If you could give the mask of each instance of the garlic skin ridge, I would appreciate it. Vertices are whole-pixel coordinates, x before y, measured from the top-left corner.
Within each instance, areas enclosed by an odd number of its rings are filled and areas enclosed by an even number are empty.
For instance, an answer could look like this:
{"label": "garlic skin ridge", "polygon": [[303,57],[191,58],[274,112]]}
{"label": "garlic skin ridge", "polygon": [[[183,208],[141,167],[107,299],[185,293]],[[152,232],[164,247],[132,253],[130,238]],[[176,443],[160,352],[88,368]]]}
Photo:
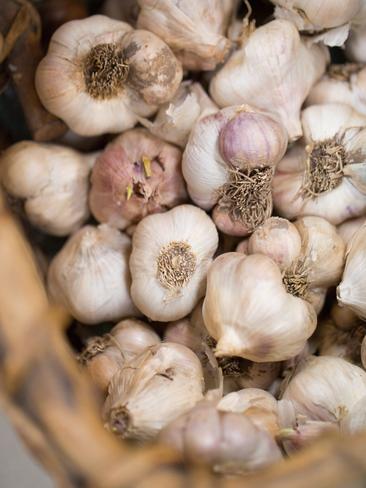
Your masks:
{"label": "garlic skin ridge", "polygon": [[275,20],[260,27],[254,31],[240,49],[234,52],[224,66],[216,73],[210,84],[210,93],[214,101],[221,107],[249,103],[260,109],[269,111],[277,115],[287,130],[290,142],[302,136],[302,129],[300,121],[300,113],[301,107],[314,83],[321,77],[324,72],[329,59],[329,55],[325,47],[318,45],[306,46],[294,25],[286,20]]}
{"label": "garlic skin ridge", "polygon": [[9,194],[24,201],[24,210],[31,223],[38,228],[50,234],[58,236],[66,236],[78,229],[89,216],[88,202],[89,174],[98,153],[83,154],[70,148],[50,143],[39,143],[31,141],[21,141],[11,146],[3,152],[0,158],[0,179],[1,183]]}
{"label": "garlic skin ridge", "polygon": [[84,19],[71,21],[62,25],[52,36],[47,54],[40,63],[36,72],[35,83],[38,95],[46,109],[66,122],[73,131],[81,135],[91,136],[110,132],[117,133],[133,127],[137,122],[137,116],[148,117],[156,111],[157,105],[164,103],[172,98],[182,79],[182,67],[166,44],[151,32],[135,30],[128,24],[98,14]]}

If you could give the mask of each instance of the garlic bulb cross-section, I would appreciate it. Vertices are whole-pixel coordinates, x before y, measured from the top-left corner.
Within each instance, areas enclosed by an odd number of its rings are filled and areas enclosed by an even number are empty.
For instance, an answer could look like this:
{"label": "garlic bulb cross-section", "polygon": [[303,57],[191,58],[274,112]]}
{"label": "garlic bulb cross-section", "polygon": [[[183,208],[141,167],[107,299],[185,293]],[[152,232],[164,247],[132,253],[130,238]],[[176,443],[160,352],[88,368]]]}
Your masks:
{"label": "garlic bulb cross-section", "polygon": [[185,202],[188,198],[181,169],[181,151],[177,148],[148,133],[145,129],[132,129],[119,136],[108,145],[98,158],[92,172],[90,198],[89,197],[91,212],[97,220],[122,229],[133,223],[136,223],[148,214],[161,212]]}
{"label": "garlic bulb cross-section", "polygon": [[284,127],[271,114],[258,110],[247,105],[226,108],[198,120],[192,131],[183,156],[183,174],[188,186],[188,192],[195,203],[208,211],[214,207],[213,218],[218,228],[226,234],[244,236],[250,233],[272,213],[272,204],[271,185],[275,166],[282,157],[287,147],[287,136]]}
{"label": "garlic bulb cross-section", "polygon": [[96,135],[108,132],[117,133],[132,127],[136,124],[138,116],[149,116],[156,110],[156,106],[170,100],[178,88],[182,78],[182,67],[168,46],[153,33],[142,30],[133,30],[129,24],[98,15],[83,19],[64,23],[52,36],[47,54],[40,63],[37,69],[35,82],[38,94],[45,107],[52,113],[63,119],[73,131],[81,135]]}
{"label": "garlic bulb cross-section", "polygon": [[89,216],[89,212],[87,199],[89,186],[88,180],[91,167],[97,155],[95,154],[84,155],[70,148],[53,144],[39,143],[31,141],[22,141],[11,146],[3,153],[0,159],[0,181],[10,195],[24,200],[24,210],[31,223],[45,232],[58,236],[65,236],[78,229]]}
{"label": "garlic bulb cross-section", "polygon": [[301,39],[296,27],[286,20],[275,20],[260,27],[254,31],[239,50],[235,51],[223,67],[213,78],[210,85],[210,92],[213,99],[220,107],[225,107],[244,103],[248,103],[261,109],[277,114],[287,130],[290,140],[294,140],[303,135],[300,120],[300,109],[311,88],[324,72],[328,59],[328,54],[325,48],[318,45],[307,46]]}
{"label": "garlic bulb cross-section", "polygon": [[130,239],[125,235],[103,223],[100,227],[85,226],[72,236],[52,261],[48,273],[48,287],[52,299],[66,308],[75,319],[87,324],[96,324],[100,322],[117,320],[130,315],[139,315],[131,300],[129,291],[130,281],[128,262],[131,246]]}
{"label": "garlic bulb cross-section", "polygon": [[203,306],[203,316],[206,327],[211,335],[217,342],[215,354],[219,357],[226,356],[238,356],[258,362],[281,361],[293,357],[303,349],[306,341],[314,331],[316,326],[316,314],[313,307],[305,301],[288,293],[282,281],[281,271],[272,259],[260,254],[245,256],[239,253],[227,253],[216,258],[208,273],[206,294]]}
{"label": "garlic bulb cross-section", "polygon": [[191,205],[181,205],[165,213],[152,215],[144,218],[138,225],[133,235],[133,242],[130,266],[132,279],[131,294],[133,301],[139,309],[152,320],[165,321],[177,320],[191,312],[205,291],[207,269],[211,263],[218,244],[218,235],[214,224],[204,211]]}

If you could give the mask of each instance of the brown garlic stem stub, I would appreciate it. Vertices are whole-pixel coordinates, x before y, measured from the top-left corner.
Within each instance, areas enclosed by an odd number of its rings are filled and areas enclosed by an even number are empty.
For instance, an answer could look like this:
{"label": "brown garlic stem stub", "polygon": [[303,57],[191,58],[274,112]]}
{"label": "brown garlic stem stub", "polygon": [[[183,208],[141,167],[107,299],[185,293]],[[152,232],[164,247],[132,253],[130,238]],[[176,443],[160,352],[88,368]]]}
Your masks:
{"label": "brown garlic stem stub", "polygon": [[283,272],[283,282],[286,288],[287,292],[291,294],[296,297],[306,299],[308,293],[309,285],[308,272],[308,268],[305,263],[305,260],[301,260],[296,261],[288,268]]}
{"label": "brown garlic stem stub", "polygon": [[197,264],[197,259],[195,255],[192,251],[192,247],[186,242],[179,242],[173,241],[161,249],[157,258],[158,279],[162,286],[175,293],[182,288],[186,286],[195,271]]}

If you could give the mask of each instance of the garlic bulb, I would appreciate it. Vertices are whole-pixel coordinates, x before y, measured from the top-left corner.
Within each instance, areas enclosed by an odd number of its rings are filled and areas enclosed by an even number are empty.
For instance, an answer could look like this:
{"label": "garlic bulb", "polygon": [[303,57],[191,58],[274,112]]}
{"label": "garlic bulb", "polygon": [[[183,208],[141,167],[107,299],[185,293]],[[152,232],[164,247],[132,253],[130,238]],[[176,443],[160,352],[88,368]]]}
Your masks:
{"label": "garlic bulb", "polygon": [[130,239],[125,235],[103,223],[99,227],[85,226],[70,238],[58,254],[53,259],[48,270],[48,287],[52,299],[66,308],[74,318],[86,324],[95,324],[105,321],[114,321],[130,315],[138,314],[131,300],[129,292],[130,278],[128,267],[128,262],[131,246]]}
{"label": "garlic bulb", "polygon": [[361,25],[356,28],[352,29],[346,43],[345,47],[346,47],[345,51],[348,59],[351,61],[359,63],[366,63],[366,49],[365,51],[366,43],[366,25]]}
{"label": "garlic bulb", "polygon": [[249,249],[249,239],[247,238],[243,240],[237,245],[235,251],[238,252],[245,254],[249,254],[248,247]]}
{"label": "garlic bulb", "polygon": [[273,199],[275,208],[280,215],[289,219],[305,215],[322,216],[335,226],[346,220],[364,214],[366,210],[366,189],[364,171],[364,149],[366,138],[366,117],[356,112],[350,106],[339,104],[325,104],[308,107],[302,113],[302,119],[304,131],[304,140],[292,146],[286,155],[277,167],[273,183]]}
{"label": "garlic bulb", "polygon": [[283,126],[271,115],[253,108],[247,105],[225,108],[216,113],[202,118],[195,124],[183,155],[183,174],[188,186],[188,192],[195,203],[208,211],[215,205],[213,218],[218,228],[223,232],[230,235],[244,236],[251,232],[267,218],[271,215],[272,207],[271,184],[275,166],[282,157],[287,147],[287,137]]}
{"label": "garlic bulb", "polygon": [[271,394],[263,390],[256,388],[247,388],[242,390],[230,393],[224,396],[217,405],[217,409],[220,411],[240,413],[244,414],[247,417],[259,428],[267,431],[273,436],[277,434],[279,430],[277,406],[277,401]]}
{"label": "garlic bulb", "polygon": [[141,9],[138,19],[138,27],[153,32],[167,43],[182,62],[184,68],[190,70],[211,70],[224,60],[231,46],[230,41],[224,37],[235,5],[232,0],[202,0],[194,3],[190,0],[137,0]]}
{"label": "garlic bulb", "polygon": [[293,296],[287,292],[283,283],[280,268],[267,256],[258,254],[247,256],[237,253],[227,253],[216,258],[208,273],[206,294],[203,306],[203,316],[206,327],[217,343],[215,353],[217,357],[228,356],[238,356],[257,362],[281,361],[291,358],[300,352],[316,326],[316,314],[312,306],[300,298]]}
{"label": "garlic bulb", "polygon": [[[360,10],[362,1],[360,0],[324,0],[320,3],[319,0],[270,0],[276,5],[275,14],[275,18],[290,20],[301,31],[309,31],[313,33],[319,32],[327,34],[324,41],[327,45],[334,46],[342,46],[348,36],[350,23]],[[323,40],[323,37],[318,38]]]}
{"label": "garlic bulb", "polygon": [[187,411],[203,398],[203,390],[204,386],[201,365],[197,357],[191,350],[180,344],[163,343],[151,347],[129,362],[112,378],[103,411],[104,419],[109,429],[124,438],[147,439],[154,437],[163,427],[183,413]]}
{"label": "garlic bulb", "polygon": [[85,348],[79,358],[80,362],[86,366],[95,384],[105,393],[112,378],[117,371],[126,363],[141,353],[150,346],[160,343],[160,339],[153,329],[143,322],[136,319],[125,319],[114,326],[109,333],[101,337],[96,336],[89,339]]}
{"label": "garlic bulb", "polygon": [[363,217],[360,217],[348,220],[339,225],[337,229],[339,234],[342,238],[344,242],[348,245],[356,232],[356,231],[366,223],[366,217],[362,216]]}
{"label": "garlic bulb", "polygon": [[91,212],[98,221],[123,229],[132,223],[136,223],[150,213],[162,212],[187,200],[187,195],[181,169],[181,153],[179,149],[161,140],[150,134],[144,129],[132,129],[119,136],[110,143],[98,158],[92,172],[90,198],[90,204]]}
{"label": "garlic bulb", "polygon": [[137,123],[137,116],[149,116],[156,110],[155,106],[169,101],[177,90],[182,78],[182,68],[168,46],[153,33],[141,30],[134,30],[127,24],[98,14],[84,19],[64,23],[52,36],[47,55],[40,63],[37,69],[35,81],[38,94],[44,106],[52,113],[64,120],[71,129],[80,135],[94,135],[110,132],[120,132],[132,127]]}
{"label": "garlic bulb", "polygon": [[345,269],[342,278],[342,280],[337,289],[337,298],[339,304],[345,306],[362,318],[366,320],[366,277],[365,273],[366,245],[366,225],[363,225],[354,235],[347,249]]}
{"label": "garlic bulb", "polygon": [[330,317],[333,322],[338,329],[343,330],[349,330],[357,326],[359,322],[357,315],[351,310],[347,307],[341,306],[336,302],[332,306],[330,313]]}
{"label": "garlic bulb", "polygon": [[10,146],[2,155],[0,159],[0,179],[1,183],[10,195],[24,200],[24,210],[31,223],[45,232],[58,236],[65,236],[78,229],[89,216],[87,197],[89,187],[88,178],[91,167],[97,155],[95,153],[84,155],[72,149],[54,144],[39,143],[31,141],[23,141]]}
{"label": "garlic bulb", "polygon": [[353,406],[361,399],[366,396],[366,372],[360,368],[340,358],[327,356],[312,356],[304,362],[288,385],[283,395],[283,399],[291,402],[297,416],[301,415],[310,420],[338,423],[350,413]]}
{"label": "garlic bulb", "polygon": [[195,122],[202,116],[217,112],[218,108],[206,93],[200,84],[189,81],[185,81],[180,86],[175,95],[170,102],[161,106],[153,122],[146,118],[139,117],[139,122],[144,126],[149,129],[151,133],[167,141],[175,144],[183,148],[186,146],[190,132]]}
{"label": "garlic bulb", "polygon": [[134,302],[139,309],[152,320],[169,321],[180,319],[191,312],[205,291],[207,271],[218,244],[218,237],[216,229],[210,218],[200,209],[191,205],[181,205],[165,213],[152,215],[144,218],[138,225],[133,235],[133,246],[130,261],[130,266],[132,278],[131,295]]}
{"label": "garlic bulb", "polygon": [[171,423],[159,434],[159,441],[168,445],[181,452],[186,461],[212,465],[215,472],[230,474],[236,474],[246,472],[266,466],[281,459],[282,455],[273,438],[267,432],[258,428],[247,416],[237,413],[220,411],[212,404],[205,402],[199,402],[194,408]]}
{"label": "garlic bulb", "polygon": [[331,65],[328,71],[313,87],[306,101],[307,105],[323,104],[330,103],[340,103],[348,105],[361,114],[366,115],[366,68],[362,65],[349,63],[341,65],[337,64]]}
{"label": "garlic bulb", "polygon": [[295,26],[286,20],[275,20],[260,27],[254,31],[240,49],[234,52],[222,69],[215,75],[210,84],[210,92],[213,99],[220,107],[248,103],[259,108],[277,114],[288,132],[289,140],[294,140],[303,135],[300,120],[300,109],[311,88],[324,72],[329,56],[327,50],[319,45],[307,46],[301,39]]}

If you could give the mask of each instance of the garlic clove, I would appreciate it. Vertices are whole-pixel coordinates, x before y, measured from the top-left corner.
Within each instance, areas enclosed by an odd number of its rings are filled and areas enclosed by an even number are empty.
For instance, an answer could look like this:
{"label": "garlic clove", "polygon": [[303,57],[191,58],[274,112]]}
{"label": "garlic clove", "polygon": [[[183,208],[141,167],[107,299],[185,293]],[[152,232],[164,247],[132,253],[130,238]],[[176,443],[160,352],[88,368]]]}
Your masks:
{"label": "garlic clove", "polygon": [[109,346],[102,352],[85,361],[86,368],[94,383],[104,395],[106,395],[108,387],[113,377],[123,365],[123,360],[118,347],[113,346]]}
{"label": "garlic clove", "polygon": [[151,327],[140,320],[134,319],[124,319],[116,324],[110,332],[109,336],[119,349],[123,357],[124,361],[128,361],[144,351],[149,347],[160,343],[160,338]]}
{"label": "garlic clove", "polygon": [[257,254],[246,257],[239,253],[227,253],[216,258],[208,273],[206,295],[203,306],[203,316],[206,327],[212,337],[217,341],[216,356],[237,356],[259,362],[282,361],[299,353],[316,326],[316,315],[312,306],[301,299],[287,293],[284,286],[280,269],[269,257]]}
{"label": "garlic clove", "polygon": [[336,301],[332,307],[330,312],[330,316],[335,325],[341,330],[349,330],[357,326],[359,322],[358,316],[350,309],[344,306],[340,306]]}
{"label": "garlic clove", "polygon": [[362,217],[351,219],[340,224],[337,228],[339,234],[347,245],[349,244],[356,231],[366,223],[366,217]]}
{"label": "garlic clove", "polygon": [[202,369],[198,358],[192,351],[180,344],[163,343],[151,347],[129,362],[113,377],[109,387],[109,393],[103,409],[103,416],[109,429],[123,438],[147,439],[154,437],[163,427],[183,413],[187,411],[203,398],[203,382]]}
{"label": "garlic clove", "polygon": [[133,236],[133,247],[130,262],[132,280],[131,291],[132,298],[137,307],[152,320],[165,321],[177,320],[190,313],[203,295],[205,290],[206,276],[209,267],[218,244],[218,236],[215,226],[207,214],[200,209],[191,205],[181,205],[163,214],[157,214],[146,217],[138,224]]}
{"label": "garlic clove", "polygon": [[128,260],[130,252],[130,238],[105,224],[98,227],[86,226],[81,229],[70,238],[58,254],[53,259],[48,270],[48,287],[51,298],[57,303],[62,305],[78,320],[87,324],[95,324],[106,321],[113,321],[129,315],[138,315],[138,312],[132,302],[129,294],[130,278],[128,267]]}

